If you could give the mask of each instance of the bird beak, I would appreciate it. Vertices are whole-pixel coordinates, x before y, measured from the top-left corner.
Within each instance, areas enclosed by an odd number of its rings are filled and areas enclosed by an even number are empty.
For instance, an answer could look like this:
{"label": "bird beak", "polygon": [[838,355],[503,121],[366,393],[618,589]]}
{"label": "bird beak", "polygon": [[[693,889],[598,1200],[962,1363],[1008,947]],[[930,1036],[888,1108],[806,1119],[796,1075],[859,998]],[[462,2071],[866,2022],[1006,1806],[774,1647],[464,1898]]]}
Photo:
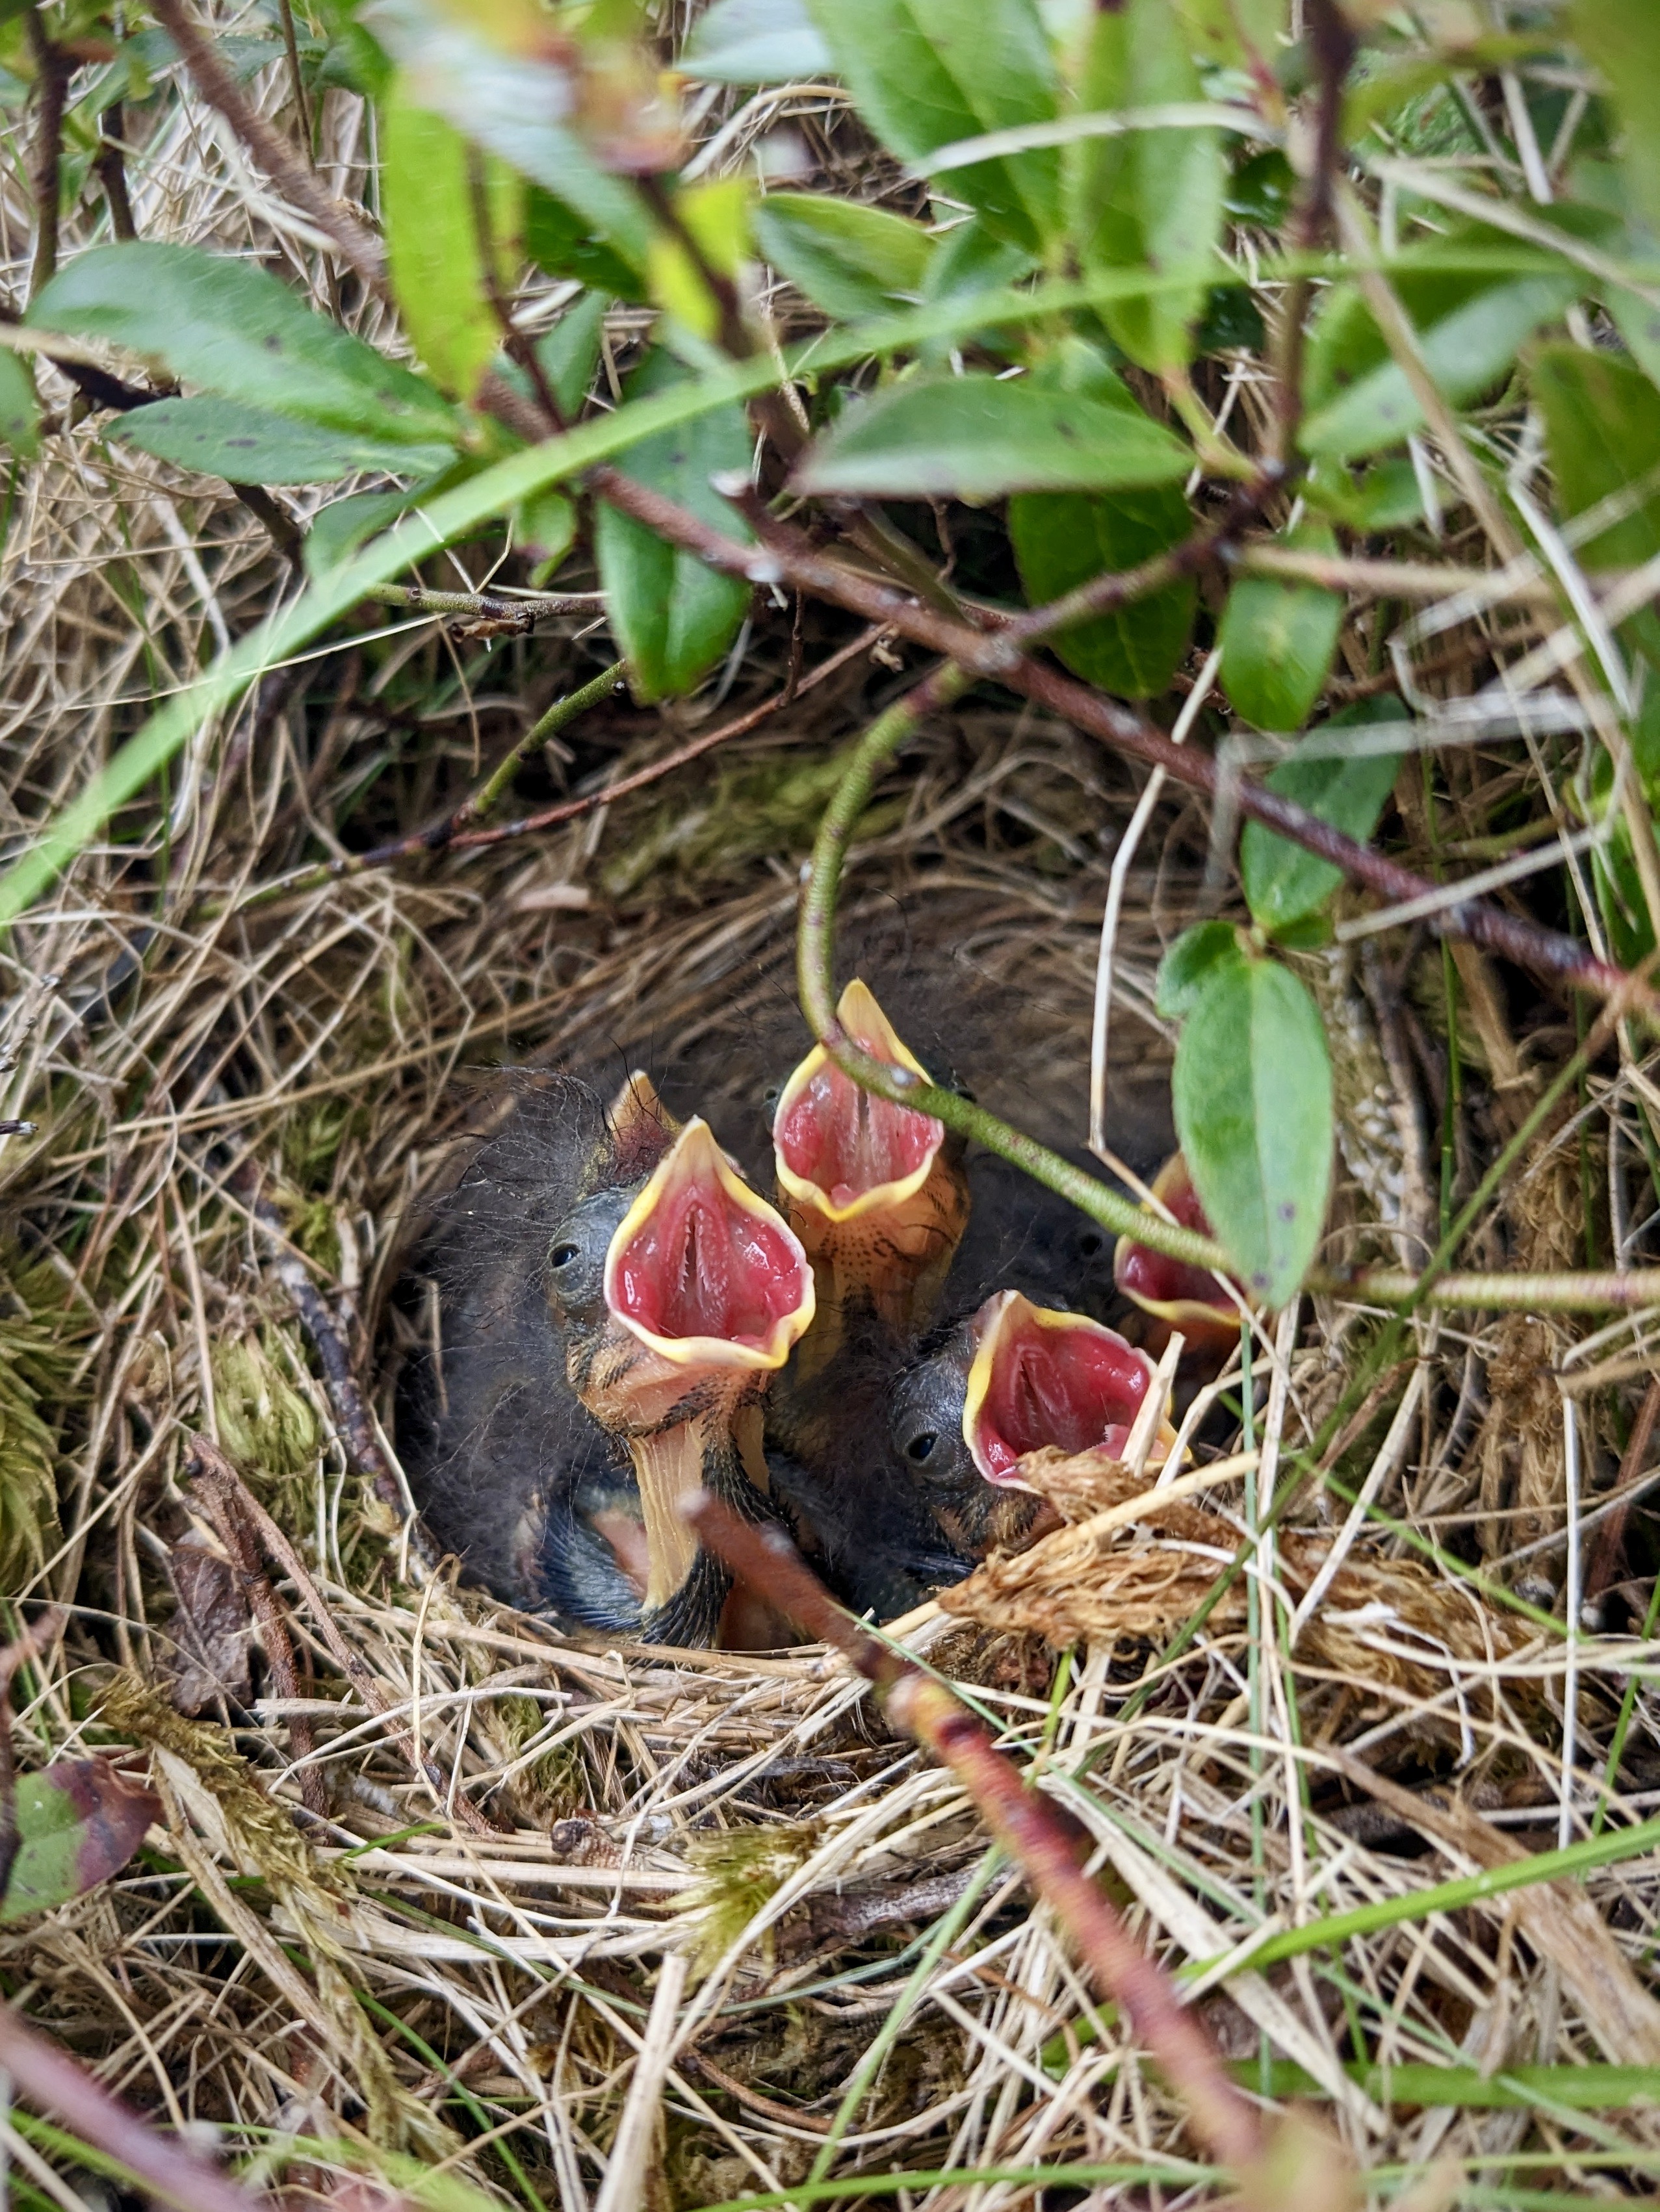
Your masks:
{"label": "bird beak", "polygon": [[975,1464],[987,1481],[999,1486],[1019,1484],[1018,1464],[1031,1452],[1051,1446],[1070,1455],[1094,1449],[1121,1457],[1155,1375],[1151,1360],[1116,1332],[1081,1315],[1036,1306],[1017,1291],[1002,1291],[986,1302],[970,1325],[976,1343],[964,1404],[963,1433]]}
{"label": "bird beak", "polygon": [[[821,1044],[800,1062],[780,1097],[773,1127],[777,1182],[834,1304],[862,1296],[896,1329],[907,1334],[927,1317],[968,1220],[967,1188],[958,1165],[945,1153],[945,1125],[933,1118],[866,1092],[838,1068]],[[846,987],[837,1007],[837,1022],[849,1039],[871,1056],[928,1081],[927,1072],[899,1038],[869,988],[857,979]]]}
{"label": "bird beak", "polygon": [[608,1109],[607,1116],[612,1139],[617,1180],[625,1184],[649,1173],[658,1164],[678,1133],[681,1127],[663,1104],[648,1074],[635,1069],[627,1077]]}
{"label": "bird beak", "polygon": [[[1231,1349],[1239,1340],[1240,1306],[1229,1297],[1213,1272],[1170,1258],[1125,1236],[1119,1239],[1115,1253],[1114,1279],[1116,1289],[1173,1330],[1180,1330],[1191,1351]],[[1168,1159],[1151,1188],[1177,1224],[1207,1236],[1213,1234],[1193,1186],[1181,1152]]]}
{"label": "bird beak", "polygon": [[757,1374],[779,1369],[814,1316],[813,1277],[800,1243],[777,1212],[744,1182],[700,1116],[681,1127],[612,1237],[605,1267],[605,1298],[609,1311],[644,1346],[678,1370],[710,1366]]}
{"label": "bird beak", "polygon": [[679,1127],[611,1239],[604,1273],[605,1326],[580,1390],[589,1412],[626,1442],[638,1481],[646,1536],[648,1610],[662,1605],[684,1584],[696,1559],[696,1537],[679,1510],[683,1499],[703,1485],[706,1455],[726,1443],[761,1488],[767,1481],[761,1449],[759,1391],[814,1318],[815,1280],[802,1245],[780,1215],[745,1183],[699,1117]]}

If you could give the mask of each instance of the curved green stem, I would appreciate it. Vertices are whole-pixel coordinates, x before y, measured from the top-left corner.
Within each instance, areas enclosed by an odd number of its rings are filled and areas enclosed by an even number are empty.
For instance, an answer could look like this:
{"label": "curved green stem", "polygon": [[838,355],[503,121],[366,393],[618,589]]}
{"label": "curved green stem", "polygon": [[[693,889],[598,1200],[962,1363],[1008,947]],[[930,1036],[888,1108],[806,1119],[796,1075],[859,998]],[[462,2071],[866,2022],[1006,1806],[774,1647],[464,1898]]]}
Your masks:
{"label": "curved green stem", "polygon": [[1231,1263],[1219,1244],[1140,1207],[971,1101],[864,1053],[842,1032],[836,1013],[835,922],[842,871],[853,836],[883,769],[910,738],[925,715],[955,701],[975,678],[955,663],[947,660],[870,725],[823,817],[805,883],[798,938],[798,980],[801,1006],[808,1024],[835,1063],[863,1089],[931,1116],[1017,1164],[1113,1234],[1128,1236],[1169,1256],[1202,1268],[1226,1272]]}

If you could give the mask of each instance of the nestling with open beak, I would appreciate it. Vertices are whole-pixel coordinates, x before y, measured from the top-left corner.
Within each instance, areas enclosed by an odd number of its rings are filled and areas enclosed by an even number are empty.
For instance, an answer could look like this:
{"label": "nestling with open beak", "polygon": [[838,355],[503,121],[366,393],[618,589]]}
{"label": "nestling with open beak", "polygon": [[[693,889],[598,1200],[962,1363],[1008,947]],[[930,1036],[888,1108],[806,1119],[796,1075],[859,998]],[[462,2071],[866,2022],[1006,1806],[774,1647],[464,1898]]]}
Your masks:
{"label": "nestling with open beak", "polygon": [[[1122,1453],[1154,1381],[1152,1363],[1116,1332],[1080,1314],[1038,1307],[1016,1291],[995,1293],[897,1381],[891,1400],[891,1431],[893,1446],[949,1540],[970,1558],[1023,1540],[1045,1509],[1042,1499],[1021,1486],[1019,1463],[1030,1453],[1051,1446],[1069,1455],[1089,1449]],[[1175,1439],[1165,1427],[1159,1440],[1166,1451]]]}
{"label": "nestling with open beak", "polygon": [[[776,1212],[745,1183],[700,1118],[680,1127],[643,1179],[602,1182],[582,1195],[552,1237],[546,1264],[549,1301],[565,1340],[567,1379],[582,1405],[626,1449],[634,1474],[644,1541],[645,1584],[628,1618],[609,1623],[645,1642],[706,1645],[715,1641],[731,1582],[726,1570],[699,1549],[679,1507],[700,1486],[752,1519],[766,1515],[769,1480],[763,1445],[762,1395],[814,1316],[814,1279],[800,1242]],[[549,1522],[550,1542],[566,1535]]]}
{"label": "nestling with open beak", "polygon": [[[970,1217],[959,1146],[936,1119],[866,1092],[841,1071],[821,1044],[800,1062],[778,1096],[772,1133],[778,1199],[813,1264],[818,1313],[769,1400],[766,1430],[777,1484],[818,1536],[827,1574],[856,1608],[885,1618],[909,1609],[935,1584],[964,1571],[905,1486],[894,1486],[879,1448],[891,1380],[931,1314]],[[864,982],[854,981],[842,994],[837,1018],[845,1033],[871,1055],[926,1080],[926,1073]]]}

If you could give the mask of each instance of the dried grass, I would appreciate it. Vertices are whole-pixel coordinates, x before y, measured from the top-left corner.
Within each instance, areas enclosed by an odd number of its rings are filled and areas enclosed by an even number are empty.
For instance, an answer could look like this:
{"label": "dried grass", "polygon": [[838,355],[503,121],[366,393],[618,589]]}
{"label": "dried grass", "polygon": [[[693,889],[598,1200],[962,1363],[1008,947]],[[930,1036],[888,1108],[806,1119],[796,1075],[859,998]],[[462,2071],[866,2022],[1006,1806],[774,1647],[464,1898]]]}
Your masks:
{"label": "dried grass", "polygon": [[[840,1665],[813,1650],[775,1657],[583,1649],[433,1571],[355,1463],[246,1194],[252,1169],[321,1288],[392,1449],[393,1374],[423,1322],[392,1297],[426,1203],[496,1109],[479,1066],[554,1062],[620,1065],[645,1046],[713,1057],[786,992],[794,872],[824,765],[892,681],[866,662],[660,800],[647,796],[536,841],[250,906],[246,896],[316,847],[424,820],[550,696],[592,671],[604,639],[459,645],[429,622],[364,622],[289,697],[209,728],[153,811],[124,815],[5,955],[0,1538],[14,1602],[57,1595],[74,1626],[38,1680],[21,1723],[26,1757],[115,1741],[152,1753],[167,1809],[125,1878],[0,1942],[8,1986],[100,2075],[325,2195],[353,2164],[398,2153],[495,2200],[585,2206],[609,2154],[674,2204],[845,2174],[1061,2161],[1178,2161],[1180,2111],[1116,2025],[1102,2022],[1046,1917],[994,1868],[956,1784],[887,1735]],[[1561,1580],[1561,1399],[1550,1363],[1605,1362],[1614,1378],[1584,1404],[1579,1479],[1590,1497],[1653,1361],[1642,1319],[1598,1334],[1525,1322],[1424,1324],[1408,1364],[1335,1460],[1335,1474],[1388,1518],[1361,1528],[1310,1495],[1194,1644],[1162,1668],[1152,1650],[1207,1590],[1254,1510],[1237,1487],[1097,1540],[1078,1528],[950,1602],[1002,1630],[1032,1627],[1070,1648],[1051,1692],[1030,1650],[933,1615],[909,1633],[971,1692],[1097,1837],[1143,1934],[1171,1961],[1213,1960],[1272,1931],[1408,1893],[1470,1864],[1509,1822],[1530,1848],[1642,1815],[1660,1770],[1648,1678],[1660,1645],[1584,1636],[1573,1649],[1493,1594],[1525,1571],[1548,1603]],[[1359,2041],[1383,2064],[1653,2062],[1644,1978],[1660,1913],[1660,1858],[1604,1869],[1585,1885],[1602,1926],[1600,2002],[1566,1967],[1542,1893],[1528,1912],[1468,1911],[1377,1929],[1265,1972],[1211,1968],[1200,2000],[1239,2057],[1293,2059],[1332,2101],[1356,2155],[1418,2169],[1437,2157],[1641,2193],[1648,2124],[1515,2108],[1426,2111],[1380,2102],[1342,2070]],[[126,729],[287,586],[240,508],[100,439],[69,428],[28,477],[0,569],[5,830],[10,836],[52,808]],[[1032,1009],[1026,1060],[991,1069],[984,1092],[1046,1135],[1076,1139],[1096,934],[1131,780],[1067,730],[977,704],[938,732],[885,789],[854,890],[879,915],[897,897],[919,935],[1019,988]],[[185,1475],[190,1435],[218,1442],[303,1555],[317,1605],[277,1577],[299,1650],[295,1693],[186,1718],[168,1696],[179,1653],[231,1668],[249,1647],[229,1614],[180,1623],[186,1553],[216,1551]],[[1633,1243],[1639,1064],[1596,1074],[1484,1230],[1493,1257],[1569,1254],[1586,1205],[1615,1191],[1612,1234]],[[1334,1250],[1363,1251],[1422,1233],[1409,1200],[1439,1181],[1438,1143],[1391,1091],[1388,1043],[1355,969],[1335,975],[1354,1064]],[[132,166],[140,229],[275,257],[302,287],[319,283],[315,243],[187,102]],[[1204,825],[1174,805],[1130,875],[1115,965],[1116,1052],[1157,1072],[1166,1049],[1150,1010],[1158,953],[1192,915]],[[1336,1305],[1259,1347],[1256,1494],[1312,1431],[1377,1325]],[[1530,1010],[1519,1046],[1498,992],[1466,985],[1465,1103],[1450,1127],[1463,1188],[1505,1133],[1513,1091],[1566,1048]],[[578,777],[668,750],[707,700],[657,724],[620,711],[574,733]],[[1454,756],[1459,817],[1443,834],[1476,836],[1513,756]],[[323,170],[350,191],[366,152],[356,103],[325,103]],[[911,2202],[953,2209],[1034,2201],[1026,2184],[916,2185]],[[1401,933],[1384,941],[1415,963],[1399,1001],[1433,1036],[1439,967]],[[1468,670],[1520,649],[1503,611],[1465,623]],[[794,99],[816,152],[850,164],[833,100]],[[769,630],[736,677],[733,702],[764,696],[785,641]],[[0,2119],[32,2203],[50,2189],[22,2118]],[[768,94],[712,142],[733,158],[779,104]],[[1600,1779],[1622,1692],[1636,1700],[1614,1787]],[[13,170],[0,197],[15,264],[28,234]],[[1280,1632],[1325,1563],[1344,1555],[1294,1639]],[[321,1778],[325,1812],[302,1812],[302,1777]]]}

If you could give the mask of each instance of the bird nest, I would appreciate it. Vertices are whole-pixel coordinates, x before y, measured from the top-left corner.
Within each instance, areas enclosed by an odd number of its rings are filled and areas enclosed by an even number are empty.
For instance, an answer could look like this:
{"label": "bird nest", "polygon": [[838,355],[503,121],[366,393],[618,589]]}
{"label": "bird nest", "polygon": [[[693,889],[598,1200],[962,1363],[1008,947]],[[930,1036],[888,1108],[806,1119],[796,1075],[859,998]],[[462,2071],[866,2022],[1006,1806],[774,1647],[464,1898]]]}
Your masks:
{"label": "bird nest", "polygon": [[[265,2178],[337,2196],[355,2172],[526,2206],[702,2205],[885,2174],[933,2206],[1032,2201],[1034,2171],[1130,2195],[1199,2180],[1179,2101],[1096,1996],[949,1774],[896,1735],[836,1656],[600,1648],[465,1587],[413,1522],[398,1455],[396,1375],[429,1321],[409,1272],[426,1209],[502,1110],[502,1069],[701,1060],[787,1003],[799,869],[842,748],[898,684],[897,649],[806,618],[804,668],[854,645],[824,682],[671,780],[538,832],[358,872],[294,874],[302,855],[417,830],[603,659],[578,616],[515,638],[377,608],[208,731],[179,766],[161,839],[93,849],[4,955],[6,1111],[39,1123],[1,1151],[0,1543],[14,1602],[62,1599],[70,1620],[17,1698],[23,1764],[113,1746],[149,1772],[163,1808],[143,1852],[116,1881],[0,1937],[8,1986],[41,2026],[158,2119],[214,2128]],[[1365,2167],[1628,2173],[1651,2124],[1605,2076],[1597,2121],[1577,2118],[1569,2069],[1660,2065],[1660,2010],[1643,1977],[1660,1904],[1660,1860],[1619,1860],[1570,1885],[1421,1895],[1644,1809],[1659,1773],[1628,1607],[1570,1650],[1555,1619],[1566,1498],[1645,1471],[1618,1446],[1651,1357],[1643,1336],[1530,1320],[1425,1322],[1324,1454],[1331,1485],[1256,1545],[1252,1571],[1191,1627],[1281,1466],[1308,1444],[1377,1329],[1375,1313],[1325,1300],[1256,1341],[1248,1437],[1236,1371],[1212,1394],[1206,1454],[1256,1453],[1256,1473],[1157,1508],[1113,1470],[1055,1473],[1061,1528],[906,1631],[1091,1832],[1103,1878],[1257,2091],[1318,2100]],[[988,980],[1024,1009],[985,1066],[982,1097],[1052,1142],[1082,1138],[1101,915],[1138,786],[1093,743],[1030,710],[982,701],[941,719],[881,787],[854,851],[848,912],[906,932],[941,977],[943,1029]],[[82,428],[64,427],[12,520],[2,574],[8,835],[56,805],[143,709],[266,608],[283,571],[244,508]],[[1431,1147],[1399,1080],[1404,1034],[1437,1021],[1430,953],[1398,933],[1405,983],[1308,955],[1339,1052],[1344,1164],[1331,1254],[1390,1255],[1414,1231]],[[1156,1074],[1168,1055],[1152,995],[1159,951],[1206,900],[1207,825],[1168,800],[1123,876],[1111,974],[1113,1064]],[[520,779],[526,811],[662,761],[776,690],[794,651],[787,609],[703,697],[661,717],[603,702]],[[1562,1265],[1604,1189],[1625,1076],[1549,1120],[1511,1178],[1488,1236],[1515,1265]],[[1460,1173],[1493,1156],[1511,1101],[1572,1046],[1537,1018],[1519,1058],[1498,1000],[1471,984],[1466,1095],[1445,1121]],[[230,236],[270,219],[182,147],[173,234]],[[14,2189],[72,2207],[62,2141],[22,2115],[8,2125]],[[1556,1376],[1571,1349],[1594,1385],[1565,1442]]]}

